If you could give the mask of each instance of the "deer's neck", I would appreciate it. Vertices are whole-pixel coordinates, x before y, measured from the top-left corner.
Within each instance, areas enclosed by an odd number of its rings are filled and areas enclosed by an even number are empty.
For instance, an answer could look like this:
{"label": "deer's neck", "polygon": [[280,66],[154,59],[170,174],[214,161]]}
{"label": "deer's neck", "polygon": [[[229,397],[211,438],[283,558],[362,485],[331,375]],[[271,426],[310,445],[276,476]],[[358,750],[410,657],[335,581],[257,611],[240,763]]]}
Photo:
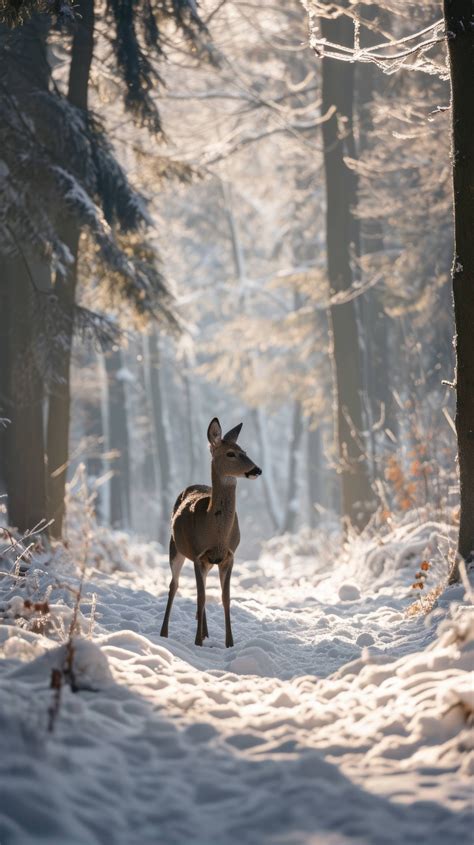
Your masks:
{"label": "deer's neck", "polygon": [[220,477],[212,465],[212,490],[211,499],[208,512],[213,515],[219,540],[223,541],[226,537],[233,525],[236,509],[236,479],[231,477]]}

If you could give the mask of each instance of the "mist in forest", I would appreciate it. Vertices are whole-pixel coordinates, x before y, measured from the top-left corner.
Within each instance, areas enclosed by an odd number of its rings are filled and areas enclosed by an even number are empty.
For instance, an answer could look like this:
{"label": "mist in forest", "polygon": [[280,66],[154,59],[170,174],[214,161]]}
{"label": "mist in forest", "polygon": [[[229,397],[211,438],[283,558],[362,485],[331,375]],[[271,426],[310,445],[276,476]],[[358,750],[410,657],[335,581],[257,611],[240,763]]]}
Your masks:
{"label": "mist in forest", "polygon": [[[166,544],[171,510],[177,492],[190,483],[210,483],[207,424],[216,415],[227,427],[243,421],[242,443],[259,456],[265,471],[257,487],[238,483],[245,553],[257,553],[260,543],[273,535],[321,525],[337,531],[345,521],[362,528],[376,516],[417,506],[446,507],[456,485],[452,389],[453,363],[450,270],[453,245],[447,103],[450,95],[441,45],[430,52],[430,72],[386,74],[374,63],[354,65],[331,58],[317,62],[308,42],[308,17],[298,0],[284,4],[203,3],[198,19],[191,10],[174,20],[164,11],[163,60],[146,45],[147,19],[122,22],[114,37],[108,27],[121,13],[113,3],[107,11],[82,2],[80,23],[31,18],[18,28],[2,30],[3,175],[1,369],[2,432],[2,489],[10,522],[23,530],[45,518],[55,537],[67,532],[66,486],[84,461],[98,521]],[[404,17],[396,3],[370,7],[360,38],[370,47],[386,18],[403,32]],[[321,35],[331,42],[352,44],[353,21],[343,17],[322,22]],[[431,13],[427,4],[413,4],[414,22],[421,24]]]}

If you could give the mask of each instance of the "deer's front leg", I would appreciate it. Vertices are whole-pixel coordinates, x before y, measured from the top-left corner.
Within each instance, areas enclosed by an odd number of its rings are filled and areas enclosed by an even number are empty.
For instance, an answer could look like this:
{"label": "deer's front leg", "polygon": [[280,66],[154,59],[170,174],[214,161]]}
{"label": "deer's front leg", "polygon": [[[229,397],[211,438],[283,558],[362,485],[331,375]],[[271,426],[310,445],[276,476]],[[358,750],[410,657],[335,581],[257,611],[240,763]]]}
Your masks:
{"label": "deer's front leg", "polygon": [[197,628],[195,641],[195,645],[202,646],[203,640],[207,630],[207,623],[205,626],[205,590],[206,578],[209,566],[197,559],[194,563],[197,591]]}
{"label": "deer's front leg", "polygon": [[225,642],[226,647],[231,647],[234,645],[231,625],[230,612],[230,583],[234,557],[232,553],[229,553],[224,563],[219,565],[219,573],[222,592],[222,599],[225,617],[225,629],[226,633]]}

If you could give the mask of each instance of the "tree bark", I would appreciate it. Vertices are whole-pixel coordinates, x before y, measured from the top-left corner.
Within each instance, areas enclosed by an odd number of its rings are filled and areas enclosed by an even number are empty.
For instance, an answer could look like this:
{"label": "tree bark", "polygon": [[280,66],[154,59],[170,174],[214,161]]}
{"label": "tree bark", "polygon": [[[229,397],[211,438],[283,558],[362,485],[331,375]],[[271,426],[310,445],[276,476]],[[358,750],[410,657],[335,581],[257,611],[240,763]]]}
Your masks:
{"label": "tree bark", "polygon": [[[104,435],[102,414],[99,398],[93,396],[90,401],[86,399],[83,404],[84,409],[85,421],[84,434],[89,440],[90,446],[86,460],[86,470],[88,479],[97,480],[103,473],[104,469],[102,457],[102,453],[104,450]],[[104,523],[104,513],[102,487],[97,492],[94,504],[94,510],[97,521],[100,523]]]}
{"label": "tree bark", "polygon": [[[152,404],[152,390],[151,377],[152,370],[150,362],[149,340],[147,335],[143,335],[141,342],[141,350],[143,365],[138,374],[144,407],[146,422],[146,428],[143,439],[143,460],[142,475],[143,487],[147,494],[155,498],[158,492],[159,478],[159,465],[156,444],[153,409]],[[153,537],[158,538],[158,530],[152,532]]]}
{"label": "tree bark", "polygon": [[299,455],[303,433],[303,418],[301,402],[295,401],[293,410],[292,437],[290,447],[289,462],[288,483],[286,501],[286,511],[282,528],[283,532],[294,532],[296,528],[299,510],[299,500],[300,480],[299,473],[301,470]]}
{"label": "tree bark", "polygon": [[159,343],[156,331],[152,331],[149,337],[149,355],[150,375],[149,379],[151,388],[153,416],[156,448],[159,462],[161,493],[161,517],[159,531],[159,540],[164,544],[168,542],[172,503],[171,484],[171,468],[170,451],[168,441],[166,423],[164,416],[164,407]]}
{"label": "tree bark", "polygon": [[[363,352],[365,385],[367,394],[367,408],[372,478],[377,474],[377,439],[373,427],[382,414],[384,419],[384,429],[387,428],[397,437],[397,421],[392,390],[393,386],[389,363],[389,345],[392,332],[392,321],[385,313],[381,299],[382,280],[376,287],[368,290],[358,300],[364,333],[364,347]],[[361,157],[370,148],[368,136],[373,127],[371,107],[375,90],[380,90],[383,75],[374,64],[358,64],[356,72],[356,95],[358,126],[358,156]],[[382,253],[384,248],[384,236],[382,223],[378,218],[361,221],[360,230],[361,255]],[[361,46],[370,47],[377,43],[378,37],[376,32],[363,28],[361,34]],[[381,14],[380,9],[375,6],[366,13],[369,20],[373,20]]]}
{"label": "tree bark", "polygon": [[193,385],[189,374],[190,366],[187,360],[182,375],[185,398],[187,423],[188,451],[189,460],[188,469],[188,483],[192,484],[196,475],[196,453],[194,441],[194,430],[196,411],[196,400],[193,395]]}
{"label": "tree bark", "polygon": [[6,282],[5,299],[7,320],[2,326],[7,335],[3,337],[2,346],[7,359],[1,361],[6,375],[4,386],[6,393],[3,406],[9,421],[3,433],[5,451],[4,466],[7,493],[8,523],[23,532],[33,528],[45,518],[47,513],[44,456],[43,405],[43,377],[38,365],[36,340],[40,329],[36,306],[37,298],[23,260],[18,258],[3,261],[3,275]]}
{"label": "tree bark", "polygon": [[275,531],[280,531],[282,520],[278,499],[278,495],[272,470],[272,454],[269,445],[269,440],[266,428],[266,419],[261,407],[252,408],[251,413],[257,436],[258,447],[262,465],[266,468],[262,476],[264,499],[268,515]]}
{"label": "tree bark", "polygon": [[452,275],[455,321],[456,384],[457,398],[455,419],[458,443],[458,457],[460,484],[460,508],[459,553],[466,560],[471,559],[474,551],[474,347],[472,335],[474,323],[474,112],[470,95],[474,73],[474,32],[472,14],[472,0],[444,0],[444,10],[451,77],[452,144],[454,207],[454,255]]}
{"label": "tree bark", "polygon": [[[344,157],[353,155],[353,133],[354,66],[350,63],[323,58],[322,101],[322,113],[332,115],[322,123],[326,188],[326,231],[328,276],[332,294],[346,291],[352,286],[351,251],[356,248],[357,234],[352,211],[356,203],[356,177],[345,164]],[[336,425],[339,454],[339,471],[341,479],[343,517],[360,529],[366,525],[374,508],[374,497],[370,484],[365,446],[361,439],[363,424],[362,399],[363,383],[356,311],[354,300],[331,306],[330,312],[335,376]],[[335,20],[321,20],[322,35],[330,41],[345,45],[351,44],[352,26],[348,19],[341,17]]]}
{"label": "tree bark", "polygon": [[115,348],[105,355],[108,390],[108,451],[116,453],[116,457],[111,459],[111,467],[113,474],[110,484],[110,522],[113,528],[129,528],[131,519],[130,492],[130,457],[128,425],[126,403],[125,383],[121,352],[120,348]]}
{"label": "tree bark", "polygon": [[9,364],[8,360],[9,352],[9,333],[10,323],[8,309],[8,281],[5,262],[0,256],[0,498],[0,505],[4,504],[3,497],[7,495],[7,477],[6,438],[6,431],[8,416],[7,410],[9,389],[9,379],[8,374]]}
{"label": "tree bark", "polygon": [[[23,532],[34,527],[47,517],[44,451],[43,403],[43,373],[37,340],[42,327],[39,305],[42,295],[36,288],[47,289],[50,284],[49,268],[43,256],[33,253],[30,244],[24,242],[16,244],[16,255],[0,255],[0,272],[3,290],[1,321],[1,413],[10,420],[0,435],[1,461],[7,498],[8,522]],[[19,109],[34,118],[39,99],[36,93],[48,90],[50,71],[46,56],[46,41],[48,25],[45,15],[33,18],[20,28],[8,33],[2,27],[2,38],[7,39],[10,58],[6,64],[3,84],[17,101]]]}
{"label": "tree bark", "polygon": [[[49,397],[47,433],[48,474],[48,501],[49,515],[54,521],[51,527],[51,534],[58,539],[62,536],[65,502],[65,488],[68,464],[71,395],[70,390],[70,375],[76,294],[80,229],[74,219],[64,221],[60,236],[71,252],[72,262],[64,273],[58,273],[55,284],[55,291],[61,316],[59,329],[63,343],[63,354],[57,359],[55,376],[56,380]],[[71,104],[86,112],[88,107],[88,84],[93,52],[94,26],[94,0],[79,0],[76,8],[77,20],[73,38],[68,88],[68,99]]]}
{"label": "tree bark", "polygon": [[309,525],[313,528],[317,526],[320,521],[320,517],[316,508],[316,504],[322,504],[321,499],[322,492],[324,488],[323,479],[325,472],[322,444],[322,437],[321,424],[314,428],[309,428],[307,432],[306,450],[307,470],[308,500],[309,511],[308,516]]}

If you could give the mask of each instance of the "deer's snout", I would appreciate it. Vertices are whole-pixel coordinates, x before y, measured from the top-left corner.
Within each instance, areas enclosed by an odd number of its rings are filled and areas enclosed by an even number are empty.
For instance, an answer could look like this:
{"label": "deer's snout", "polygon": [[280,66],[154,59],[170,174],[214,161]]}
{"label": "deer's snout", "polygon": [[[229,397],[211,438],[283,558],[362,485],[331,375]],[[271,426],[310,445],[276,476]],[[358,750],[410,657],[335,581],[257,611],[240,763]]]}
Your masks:
{"label": "deer's snout", "polygon": [[254,466],[251,470],[245,473],[246,478],[250,479],[254,479],[261,475],[262,474],[262,470],[258,466]]}

